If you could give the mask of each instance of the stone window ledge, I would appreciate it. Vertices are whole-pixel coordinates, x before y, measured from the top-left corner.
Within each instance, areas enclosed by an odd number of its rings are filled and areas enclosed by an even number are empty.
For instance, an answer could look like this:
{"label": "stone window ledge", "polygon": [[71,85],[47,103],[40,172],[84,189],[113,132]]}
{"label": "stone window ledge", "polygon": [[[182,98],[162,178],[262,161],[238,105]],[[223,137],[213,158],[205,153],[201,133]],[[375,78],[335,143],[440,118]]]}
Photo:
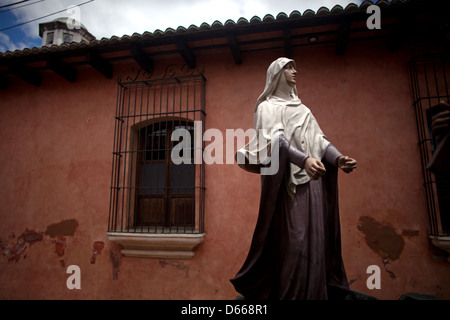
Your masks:
{"label": "stone window ledge", "polygon": [[450,236],[429,236],[433,245],[443,250],[449,254],[447,261],[450,262]]}
{"label": "stone window ledge", "polygon": [[203,242],[205,238],[205,233],[193,234],[160,234],[138,233],[106,232],[109,240],[122,246],[121,253],[126,256],[131,257],[158,258],[160,259],[171,258],[175,258],[188,259],[193,257],[195,253],[195,248]]}

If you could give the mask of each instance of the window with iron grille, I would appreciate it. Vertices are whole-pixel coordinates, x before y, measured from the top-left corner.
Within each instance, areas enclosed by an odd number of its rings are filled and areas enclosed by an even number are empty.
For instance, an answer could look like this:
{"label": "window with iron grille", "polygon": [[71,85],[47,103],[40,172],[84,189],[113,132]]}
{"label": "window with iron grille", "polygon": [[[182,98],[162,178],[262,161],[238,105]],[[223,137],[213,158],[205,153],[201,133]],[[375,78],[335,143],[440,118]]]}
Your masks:
{"label": "window with iron grille", "polygon": [[450,235],[450,179],[443,175],[438,173],[434,173],[426,168],[436,148],[437,144],[436,140],[431,131],[431,118],[440,111],[438,105],[440,101],[450,101],[448,84],[450,80],[450,73],[449,56],[439,56],[422,56],[413,58],[409,63],[413,96],[413,103],[415,108],[422,164],[422,168],[427,199],[427,205],[431,236]]}
{"label": "window with iron grille", "polygon": [[[204,233],[204,170],[203,161],[193,160],[197,150],[202,154],[204,147],[202,139],[204,125],[196,126],[199,122],[203,124],[205,117],[205,78],[200,74],[150,80],[119,82],[118,86],[111,184],[110,207],[108,232],[142,233]],[[177,130],[182,130],[189,134],[188,146],[176,152],[184,161],[179,163],[172,160],[174,148],[183,140],[173,139],[172,134]]]}

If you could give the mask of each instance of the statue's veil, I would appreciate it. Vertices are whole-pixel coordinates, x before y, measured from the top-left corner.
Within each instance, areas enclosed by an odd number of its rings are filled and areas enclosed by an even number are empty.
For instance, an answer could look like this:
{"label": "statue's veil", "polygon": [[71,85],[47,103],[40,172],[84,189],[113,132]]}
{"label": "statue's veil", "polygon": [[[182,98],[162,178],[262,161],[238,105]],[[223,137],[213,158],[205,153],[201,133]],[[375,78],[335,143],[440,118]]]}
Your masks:
{"label": "statue's veil", "polygon": [[[263,92],[257,100],[255,108],[255,113],[259,105],[259,104],[271,96],[274,92],[277,87],[281,77],[283,73],[281,72],[286,65],[291,62],[296,68],[294,60],[285,57],[281,57],[271,63],[267,71],[265,88]],[[295,85],[292,89],[292,93],[295,98],[298,99],[298,93]]]}

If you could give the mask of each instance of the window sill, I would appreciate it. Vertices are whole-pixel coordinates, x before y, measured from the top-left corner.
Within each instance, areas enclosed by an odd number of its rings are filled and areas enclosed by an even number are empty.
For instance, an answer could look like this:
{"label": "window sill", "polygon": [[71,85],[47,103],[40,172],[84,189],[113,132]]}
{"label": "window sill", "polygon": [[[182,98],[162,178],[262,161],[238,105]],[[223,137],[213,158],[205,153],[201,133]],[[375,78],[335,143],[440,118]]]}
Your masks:
{"label": "window sill", "polygon": [[450,262],[450,236],[429,236],[433,245],[443,250],[449,254],[447,261]]}
{"label": "window sill", "polygon": [[159,234],[137,233],[107,232],[108,239],[113,242],[119,244],[123,247],[121,253],[126,256],[131,257],[158,258],[175,258],[188,259],[193,257],[195,253],[195,248],[203,242],[205,238],[205,233],[195,234]]}

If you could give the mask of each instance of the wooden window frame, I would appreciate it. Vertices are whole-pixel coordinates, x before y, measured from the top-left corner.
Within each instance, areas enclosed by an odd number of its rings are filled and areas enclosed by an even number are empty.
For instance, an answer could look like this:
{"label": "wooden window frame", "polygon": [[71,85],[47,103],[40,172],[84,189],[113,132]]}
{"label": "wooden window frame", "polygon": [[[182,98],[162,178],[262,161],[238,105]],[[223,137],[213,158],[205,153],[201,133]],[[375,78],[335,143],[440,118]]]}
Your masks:
{"label": "wooden window frame", "polygon": [[[190,129],[192,137],[194,125],[190,120],[174,120],[167,121],[155,122],[139,129],[141,133],[145,130],[145,134],[139,133],[139,145],[136,168],[136,211],[136,219],[135,224],[137,227],[160,228],[175,228],[175,230],[181,230],[192,229],[195,225],[195,190],[189,193],[174,192],[174,188],[171,182],[174,182],[173,169],[174,164],[171,157],[173,148],[176,143],[171,140],[172,133],[176,128]],[[147,189],[145,188],[140,188],[141,172],[143,164],[152,164],[154,163],[163,163],[165,168],[163,191],[162,193],[150,193],[140,192],[140,189]],[[147,215],[143,210],[140,204],[141,199],[162,199],[162,208],[161,213],[157,212],[156,216],[161,216],[160,222],[151,218],[152,212],[149,213],[150,217],[150,221],[146,222],[143,217]],[[147,146],[147,135],[161,130],[165,130],[164,141],[163,147],[159,144],[160,138],[157,146]],[[184,205],[184,211],[179,214],[178,210],[173,211],[173,199],[185,199],[192,198],[193,205],[191,213]],[[158,153],[162,151],[165,156],[154,159],[154,152]],[[194,166],[193,152],[191,154],[191,165]],[[147,158],[147,153],[151,153],[150,159]],[[191,139],[191,146],[193,149],[193,139]],[[195,187],[195,176],[192,182]]]}

